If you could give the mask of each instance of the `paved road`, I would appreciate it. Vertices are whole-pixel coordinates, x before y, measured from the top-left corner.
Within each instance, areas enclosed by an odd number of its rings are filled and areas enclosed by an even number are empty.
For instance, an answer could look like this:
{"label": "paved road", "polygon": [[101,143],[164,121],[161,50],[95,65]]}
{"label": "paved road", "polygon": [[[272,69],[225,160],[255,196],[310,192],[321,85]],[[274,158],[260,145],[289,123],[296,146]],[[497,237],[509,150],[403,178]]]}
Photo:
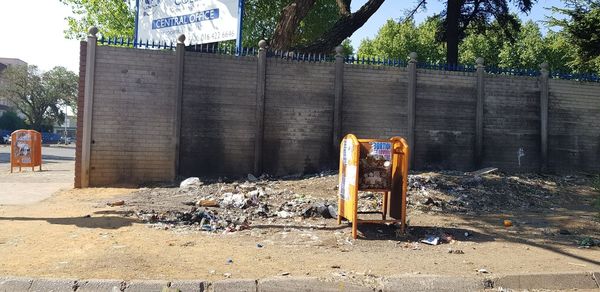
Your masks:
{"label": "paved road", "polygon": [[10,148],[6,145],[0,145],[0,205],[10,205],[31,204],[45,199],[49,197],[58,190],[72,188],[73,184],[75,152],[74,146],[64,147],[51,146],[42,148],[42,157],[43,163],[41,172],[37,171],[32,172],[31,168],[23,168],[21,173],[17,168],[13,169],[13,173],[10,172]]}

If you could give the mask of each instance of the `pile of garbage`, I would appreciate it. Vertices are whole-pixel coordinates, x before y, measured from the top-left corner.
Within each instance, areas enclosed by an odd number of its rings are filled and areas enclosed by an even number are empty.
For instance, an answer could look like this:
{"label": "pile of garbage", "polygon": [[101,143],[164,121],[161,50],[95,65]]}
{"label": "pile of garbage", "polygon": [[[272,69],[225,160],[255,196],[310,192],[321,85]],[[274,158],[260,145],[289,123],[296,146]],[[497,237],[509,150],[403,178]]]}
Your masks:
{"label": "pile of garbage", "polygon": [[513,210],[522,210],[545,209],[557,207],[571,199],[564,189],[573,186],[584,184],[586,178],[575,176],[559,176],[532,174],[506,175],[493,169],[487,173],[481,174],[466,173],[453,171],[443,171],[417,174],[409,176],[409,190],[408,203],[410,208],[426,212],[454,212],[475,214],[480,213]]}
{"label": "pile of garbage", "polygon": [[[334,194],[331,199],[315,198],[301,195],[287,189],[279,189],[276,181],[253,179],[241,182],[205,184],[197,178],[193,177],[183,181],[179,188],[164,188],[142,189],[133,193],[128,205],[137,207],[135,214],[143,221],[156,224],[158,228],[169,228],[186,226],[199,230],[215,232],[232,232],[246,229],[253,223],[271,224],[293,218],[303,219],[310,218],[337,218],[337,200]],[[168,204],[178,200],[181,204]]]}
{"label": "pile of garbage", "polygon": [[[337,218],[337,188],[338,180],[335,171],[312,176],[281,178],[276,179],[265,176],[259,178],[249,175],[246,180],[226,182],[204,182],[197,178],[189,178],[180,183],[180,187],[160,188],[144,188],[135,192],[127,200],[126,207],[144,221],[165,229],[180,227],[213,232],[231,232],[247,229],[252,225],[291,224],[308,223],[325,224],[327,219]],[[506,175],[494,169],[487,169],[482,171],[471,173],[452,171],[440,171],[409,175],[408,205],[410,212],[459,213],[474,214],[488,212],[500,212],[504,210],[530,210],[538,208],[551,208],[563,204],[570,197],[564,193],[568,187],[584,184],[585,178],[574,176],[550,176],[534,174]],[[382,197],[380,193],[359,192],[358,211],[380,211],[382,204]],[[320,222],[305,222],[305,220],[320,220]]]}

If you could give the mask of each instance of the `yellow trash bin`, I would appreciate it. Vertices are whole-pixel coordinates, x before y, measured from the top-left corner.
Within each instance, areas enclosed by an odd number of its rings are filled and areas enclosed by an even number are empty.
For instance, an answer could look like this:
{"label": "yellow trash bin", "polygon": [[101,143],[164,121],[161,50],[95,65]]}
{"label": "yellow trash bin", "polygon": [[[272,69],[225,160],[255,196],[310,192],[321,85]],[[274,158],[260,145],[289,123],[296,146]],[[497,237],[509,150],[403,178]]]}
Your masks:
{"label": "yellow trash bin", "polygon": [[[338,211],[338,225],[343,217],[352,223],[352,238],[357,239],[357,226],[361,223],[401,223],[401,232],[405,233],[406,221],[406,215],[408,175],[408,166],[409,152],[408,143],[402,137],[394,137],[388,140],[380,139],[358,139],[354,134],[347,134],[342,141],[340,148],[340,157]],[[358,202],[358,191],[369,191],[383,194],[383,204],[381,212],[376,212],[382,214],[382,220],[369,220],[359,219],[357,210]],[[393,219],[387,219],[388,215]]]}

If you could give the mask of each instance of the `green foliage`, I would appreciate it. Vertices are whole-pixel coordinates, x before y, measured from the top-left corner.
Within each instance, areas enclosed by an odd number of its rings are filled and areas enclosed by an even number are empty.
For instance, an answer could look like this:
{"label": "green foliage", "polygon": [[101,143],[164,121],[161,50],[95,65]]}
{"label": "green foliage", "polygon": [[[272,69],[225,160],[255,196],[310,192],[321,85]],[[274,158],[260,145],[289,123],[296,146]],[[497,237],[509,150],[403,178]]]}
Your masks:
{"label": "green foliage", "polygon": [[341,45],[342,46],[344,50],[343,49],[343,54],[344,56],[353,55],[354,53],[354,47],[353,47],[350,39],[347,39],[343,41]]}
{"label": "green foliage", "polygon": [[[134,3],[134,1],[112,0],[59,0],[71,8],[75,17],[67,17],[67,29],[64,36],[69,39],[84,39],[90,26],[96,26],[103,35],[108,36],[133,37],[134,31],[135,11],[134,6],[128,4],[128,2]],[[260,39],[270,40],[280,17],[282,9],[293,0],[245,0],[244,26],[243,45],[247,47],[256,47]],[[293,46],[308,44],[316,39],[333,26],[339,18],[339,10],[335,0],[317,0],[315,6],[301,22],[297,29]],[[233,45],[233,40],[222,45]]]}
{"label": "green foliage", "polygon": [[573,50],[569,66],[576,72],[587,72],[592,71],[600,74],[600,1],[594,0],[564,0],[565,4],[565,8],[552,7],[551,10],[555,13],[565,16],[565,18],[558,18],[554,16],[547,17],[547,21],[550,26],[557,26],[561,28],[561,32],[567,43],[569,43]]}
{"label": "green foliage", "polygon": [[78,76],[74,73],[62,67],[56,67],[49,71],[41,73],[36,66],[31,65],[29,66],[13,66],[9,67],[2,72],[3,83],[0,89],[0,96],[9,100],[12,106],[26,117],[26,121],[34,130],[40,130],[51,126],[56,122],[60,124],[64,119],[64,113],[60,104],[74,104],[77,95],[78,81]]}
{"label": "green foliage", "polygon": [[62,3],[70,7],[75,17],[66,17],[67,28],[64,32],[67,39],[84,39],[87,35],[88,29],[92,26],[96,26],[103,35],[110,36],[133,36],[135,23],[135,11],[126,1],[122,0],[58,0]]}
{"label": "green foliage", "polygon": [[364,39],[359,46],[358,53],[360,56],[371,57],[380,57],[406,60],[410,52],[414,51],[419,54],[418,60],[434,63],[443,62],[445,54],[444,46],[435,40],[436,29],[439,24],[439,20],[435,18],[430,18],[416,27],[413,21],[397,22],[391,19],[384,24],[373,39]]}
{"label": "green foliage", "polygon": [[16,130],[25,128],[25,121],[18,116],[14,111],[8,111],[3,113],[0,117],[0,129],[11,131],[11,132]]}
{"label": "green foliage", "polygon": [[529,21],[523,25],[517,35],[514,43],[504,42],[504,43],[499,55],[499,65],[503,67],[512,68],[526,68],[539,69],[539,65],[545,61],[545,44],[538,25],[531,21]]}
{"label": "green foliage", "polygon": [[[595,72],[600,73],[599,69],[592,66],[582,67],[577,47],[573,46],[566,32],[556,32],[550,31],[546,36],[542,36],[539,25],[530,21],[523,24],[518,24],[520,31],[506,33],[499,22],[495,21],[484,28],[474,26],[467,29],[466,36],[460,45],[459,54],[459,64],[474,64],[476,58],[483,57],[486,66],[499,66],[511,68],[532,69],[539,69],[539,65],[547,61],[551,70],[565,72]],[[417,52],[419,61],[434,63],[445,63],[444,44],[436,40],[434,35],[435,27],[442,24],[435,18],[431,18],[417,26],[412,22],[404,22],[400,23],[390,20],[382,26],[375,38],[363,40],[358,49],[358,54],[370,57],[404,58],[412,51]],[[594,59],[595,64],[600,65],[600,57]]]}

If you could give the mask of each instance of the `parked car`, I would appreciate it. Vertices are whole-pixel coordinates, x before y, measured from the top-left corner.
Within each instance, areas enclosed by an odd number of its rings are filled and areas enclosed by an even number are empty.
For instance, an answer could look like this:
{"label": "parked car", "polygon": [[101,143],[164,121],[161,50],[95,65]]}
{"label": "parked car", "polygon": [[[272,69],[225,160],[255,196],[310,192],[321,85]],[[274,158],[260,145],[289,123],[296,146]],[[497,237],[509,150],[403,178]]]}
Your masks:
{"label": "parked car", "polygon": [[69,137],[64,137],[64,136],[60,138],[60,142],[58,143],[62,144],[66,144],[64,145],[71,144],[71,138]]}
{"label": "parked car", "polygon": [[5,144],[10,144],[11,142],[11,135],[7,135],[3,137],[2,138],[2,143]]}

